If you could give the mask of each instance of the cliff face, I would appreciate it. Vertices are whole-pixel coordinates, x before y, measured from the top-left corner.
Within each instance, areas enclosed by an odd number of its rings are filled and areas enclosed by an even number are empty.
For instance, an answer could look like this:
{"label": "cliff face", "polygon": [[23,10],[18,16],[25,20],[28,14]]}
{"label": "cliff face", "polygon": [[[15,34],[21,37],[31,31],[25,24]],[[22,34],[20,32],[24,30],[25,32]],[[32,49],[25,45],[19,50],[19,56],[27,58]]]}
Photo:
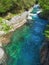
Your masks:
{"label": "cliff face", "polygon": [[46,43],[45,41],[41,50],[41,61],[42,65],[49,65],[49,41],[46,41]]}

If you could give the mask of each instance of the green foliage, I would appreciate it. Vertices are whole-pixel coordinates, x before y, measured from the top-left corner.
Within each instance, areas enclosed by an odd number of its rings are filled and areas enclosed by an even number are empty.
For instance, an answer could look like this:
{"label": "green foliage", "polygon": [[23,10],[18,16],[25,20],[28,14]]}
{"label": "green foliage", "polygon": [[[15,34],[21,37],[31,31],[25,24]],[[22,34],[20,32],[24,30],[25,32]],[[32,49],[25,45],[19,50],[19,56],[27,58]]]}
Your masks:
{"label": "green foliage", "polygon": [[23,5],[26,10],[27,7],[27,9],[31,7],[29,6],[32,6],[34,4],[35,0],[23,0]]}
{"label": "green foliage", "polygon": [[11,31],[12,27],[8,25],[5,21],[5,20],[0,17],[0,31],[4,31],[4,32],[8,33],[10,29]]}
{"label": "green foliage", "polygon": [[2,18],[0,16],[0,25],[2,22]]}
{"label": "green foliage", "polygon": [[34,4],[35,0],[0,0],[0,13],[5,13],[10,10],[16,10],[14,11],[25,9],[23,8],[27,8],[27,9],[32,5]]}
{"label": "green foliage", "polygon": [[11,26],[10,26],[5,23],[3,24],[2,25],[2,30],[7,33],[8,33],[11,28],[12,30]]}
{"label": "green foliage", "polygon": [[[45,18],[47,18],[48,19],[49,18],[49,0],[39,0],[39,3],[41,7],[43,9],[43,12],[42,13],[45,16]],[[46,16],[45,15],[46,15]]]}
{"label": "green foliage", "polygon": [[39,2],[42,8],[46,10],[49,10],[49,0],[39,0]]}
{"label": "green foliage", "polygon": [[49,26],[48,24],[44,33],[45,37],[49,39]]}
{"label": "green foliage", "polygon": [[10,0],[0,0],[0,13],[4,13],[8,11],[12,6],[12,1]]}
{"label": "green foliage", "polygon": [[[42,17],[48,20],[49,18],[49,0],[39,0],[39,3],[41,7],[43,10],[41,14],[42,14]],[[49,39],[49,23],[46,27],[46,29],[44,33],[45,37]]]}

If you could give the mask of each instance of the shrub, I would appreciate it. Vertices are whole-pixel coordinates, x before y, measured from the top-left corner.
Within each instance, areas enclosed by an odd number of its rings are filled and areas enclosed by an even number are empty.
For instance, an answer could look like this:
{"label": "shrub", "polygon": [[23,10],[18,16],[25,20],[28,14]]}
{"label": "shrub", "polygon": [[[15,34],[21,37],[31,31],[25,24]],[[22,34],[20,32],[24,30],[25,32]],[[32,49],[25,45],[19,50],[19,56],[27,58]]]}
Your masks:
{"label": "shrub", "polygon": [[49,0],[39,0],[39,3],[41,7],[43,10],[42,14],[44,18],[45,14],[46,15],[45,19],[46,17],[48,20],[49,16]]}
{"label": "shrub", "polygon": [[8,11],[8,9],[9,11],[12,6],[12,0],[0,0],[0,13],[4,13]]}
{"label": "shrub", "polygon": [[49,26],[48,24],[44,33],[46,38],[48,38],[49,40]]}
{"label": "shrub", "polygon": [[27,8],[27,9],[32,5],[33,5],[35,0],[0,0],[0,13],[5,13],[10,10],[12,9],[12,11],[14,7],[14,10],[17,10],[15,11],[20,10]]}
{"label": "shrub", "polygon": [[6,19],[5,21],[4,19],[0,17],[0,31],[3,31],[7,33],[12,29],[12,26],[10,26],[6,23]]}
{"label": "shrub", "polygon": [[42,8],[46,10],[49,10],[49,1],[47,0],[39,0],[39,3]]}
{"label": "shrub", "polygon": [[23,0],[23,3],[24,9],[29,9],[33,4],[34,6],[35,0]]}

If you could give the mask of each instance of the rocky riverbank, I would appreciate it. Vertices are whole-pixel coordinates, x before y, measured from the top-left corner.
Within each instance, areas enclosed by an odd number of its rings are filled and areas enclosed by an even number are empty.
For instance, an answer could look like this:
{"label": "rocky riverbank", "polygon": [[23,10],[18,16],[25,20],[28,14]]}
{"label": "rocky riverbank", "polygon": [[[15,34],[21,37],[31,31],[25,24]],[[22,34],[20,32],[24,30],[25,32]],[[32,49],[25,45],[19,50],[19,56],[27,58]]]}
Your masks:
{"label": "rocky riverbank", "polygon": [[9,43],[10,39],[11,36],[14,31],[25,23],[26,23],[26,19],[28,14],[28,12],[25,12],[23,13],[19,16],[14,16],[10,21],[6,20],[5,20],[8,25],[13,27],[12,28],[11,31],[10,29],[8,33],[3,32],[5,31],[0,31],[0,44],[4,43],[8,44],[6,43]]}

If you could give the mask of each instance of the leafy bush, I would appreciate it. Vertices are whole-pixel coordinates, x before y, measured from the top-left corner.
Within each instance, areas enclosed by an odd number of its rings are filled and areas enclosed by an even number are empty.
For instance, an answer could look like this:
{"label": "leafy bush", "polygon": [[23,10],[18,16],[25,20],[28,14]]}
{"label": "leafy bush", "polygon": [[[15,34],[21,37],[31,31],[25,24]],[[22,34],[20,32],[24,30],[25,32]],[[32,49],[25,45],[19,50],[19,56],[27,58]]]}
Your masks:
{"label": "leafy bush", "polygon": [[[39,3],[41,7],[43,10],[42,14],[43,16],[44,17],[48,19],[49,17],[49,0],[39,0]],[[45,17],[45,15],[46,15],[46,16]]]}
{"label": "leafy bush", "polygon": [[39,2],[41,6],[44,10],[49,10],[49,1],[47,0],[39,0]]}
{"label": "leafy bush", "polygon": [[8,31],[12,29],[12,26],[9,26],[5,21],[5,20],[0,17],[0,31],[3,31],[7,33],[10,32]]}
{"label": "leafy bush", "polygon": [[10,0],[0,0],[0,13],[4,13],[8,11],[8,9],[9,11],[12,6],[12,1]]}
{"label": "leafy bush", "polygon": [[29,9],[33,4],[34,6],[35,0],[23,0],[23,3],[24,9]]}
{"label": "leafy bush", "polygon": [[47,24],[46,29],[44,33],[45,37],[49,39],[49,24],[48,26]]}
{"label": "leafy bush", "polygon": [[5,13],[10,10],[12,9],[13,10],[17,10],[15,11],[20,10],[27,8],[27,9],[32,5],[33,5],[35,0],[0,0],[0,13]]}

